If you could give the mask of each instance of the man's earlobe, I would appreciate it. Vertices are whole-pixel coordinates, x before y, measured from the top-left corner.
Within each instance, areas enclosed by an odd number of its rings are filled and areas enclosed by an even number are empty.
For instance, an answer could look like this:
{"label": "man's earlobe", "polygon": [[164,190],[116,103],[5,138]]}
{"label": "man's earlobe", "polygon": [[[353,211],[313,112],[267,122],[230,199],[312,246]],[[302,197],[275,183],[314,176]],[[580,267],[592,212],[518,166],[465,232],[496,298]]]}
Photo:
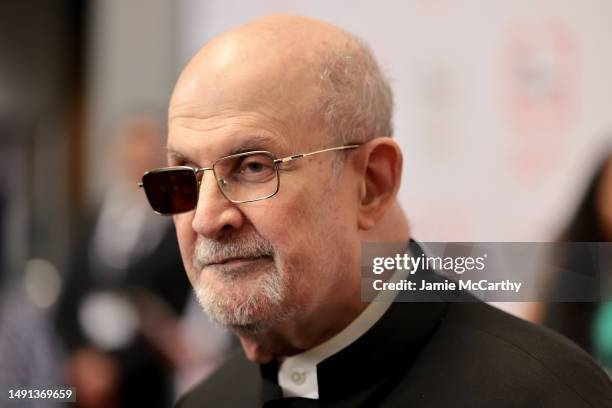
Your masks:
{"label": "man's earlobe", "polygon": [[368,143],[366,155],[362,169],[363,180],[360,187],[359,228],[367,230],[373,228],[385,214],[390,206],[394,203],[401,182],[402,162],[402,155],[399,147],[393,139],[385,137],[375,139]]}

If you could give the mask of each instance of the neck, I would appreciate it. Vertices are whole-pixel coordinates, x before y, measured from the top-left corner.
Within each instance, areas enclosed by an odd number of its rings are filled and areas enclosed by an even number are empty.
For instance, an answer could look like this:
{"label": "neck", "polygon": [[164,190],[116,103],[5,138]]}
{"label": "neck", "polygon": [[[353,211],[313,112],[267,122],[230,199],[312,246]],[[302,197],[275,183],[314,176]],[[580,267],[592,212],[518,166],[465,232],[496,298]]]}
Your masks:
{"label": "neck", "polygon": [[[249,360],[259,364],[265,364],[277,357],[294,355],[314,347],[330,339],[344,329],[367,307],[368,303],[361,301],[361,274],[358,261],[356,270],[351,276],[355,278],[342,282],[343,287],[335,289],[331,293],[345,294],[344,298],[338,295],[334,300],[313,306],[296,318],[260,333],[248,333],[235,330],[241,342],[246,355]],[[407,242],[410,238],[409,222],[399,204],[395,203],[379,223],[372,229],[361,233],[361,242]]]}
{"label": "neck", "polygon": [[[250,361],[260,364],[265,364],[278,357],[291,356],[308,350],[332,338],[346,327],[367,307],[367,303],[361,302],[359,294],[341,304],[337,302],[332,305],[317,305],[316,311],[307,311],[296,319],[261,333],[242,333],[236,331],[246,355]],[[333,318],[322,319],[321,316],[328,316]]]}

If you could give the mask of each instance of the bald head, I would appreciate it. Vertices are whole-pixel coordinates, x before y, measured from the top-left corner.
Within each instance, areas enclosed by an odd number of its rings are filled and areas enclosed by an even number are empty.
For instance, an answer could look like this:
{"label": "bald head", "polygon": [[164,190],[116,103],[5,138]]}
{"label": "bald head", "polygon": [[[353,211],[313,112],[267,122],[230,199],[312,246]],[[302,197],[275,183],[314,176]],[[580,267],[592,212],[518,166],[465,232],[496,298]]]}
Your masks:
{"label": "bald head", "polygon": [[[221,35],[202,48],[189,63],[179,78],[171,101],[169,120],[188,114],[195,109],[205,115],[215,114],[207,108],[214,107],[217,113],[229,109],[241,109],[245,111],[264,109],[270,114],[282,119],[283,131],[294,133],[298,129],[304,130],[304,136],[312,134],[314,126],[339,143],[362,143],[376,136],[391,136],[392,97],[390,89],[369,50],[359,39],[339,28],[318,20],[288,15],[272,15],[234,29]],[[320,141],[313,141],[312,145],[320,145]]]}

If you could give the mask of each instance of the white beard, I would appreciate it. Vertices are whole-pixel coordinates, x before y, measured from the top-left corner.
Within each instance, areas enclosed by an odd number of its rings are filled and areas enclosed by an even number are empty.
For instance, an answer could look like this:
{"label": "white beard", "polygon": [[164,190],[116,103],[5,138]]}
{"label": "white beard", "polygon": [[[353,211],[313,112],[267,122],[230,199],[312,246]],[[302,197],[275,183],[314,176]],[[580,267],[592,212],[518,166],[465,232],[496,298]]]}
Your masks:
{"label": "white beard", "polygon": [[229,295],[221,294],[214,290],[205,282],[199,281],[194,288],[197,299],[210,319],[214,322],[224,327],[244,328],[249,330],[260,331],[274,324],[282,321],[287,313],[284,306],[286,297],[287,288],[283,278],[277,273],[265,272],[254,287],[242,290],[239,283],[235,282],[236,292]]}
{"label": "white beard", "polygon": [[[217,256],[225,257],[234,256],[254,257],[263,256],[273,256],[273,249],[269,243],[261,238],[231,240],[225,245],[199,237],[196,243],[193,260],[193,265],[199,273],[194,286],[196,297],[211,321],[223,327],[227,327],[247,333],[257,333],[285,320],[292,314],[292,308],[287,304],[289,285],[286,277],[275,265],[266,263],[263,270],[254,270],[250,268],[226,268],[222,265],[212,265],[215,283],[200,277],[202,265]],[[223,289],[217,290],[220,285]]]}

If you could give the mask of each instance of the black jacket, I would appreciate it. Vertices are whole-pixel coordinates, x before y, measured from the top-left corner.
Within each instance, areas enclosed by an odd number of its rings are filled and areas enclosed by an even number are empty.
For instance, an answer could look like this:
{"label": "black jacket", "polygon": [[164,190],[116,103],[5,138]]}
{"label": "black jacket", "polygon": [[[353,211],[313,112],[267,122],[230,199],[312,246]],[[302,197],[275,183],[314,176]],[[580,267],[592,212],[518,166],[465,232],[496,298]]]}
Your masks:
{"label": "black jacket", "polygon": [[612,382],[584,351],[559,334],[507,314],[464,293],[450,302],[393,303],[380,320],[366,333],[350,345],[317,365],[319,399],[281,398],[281,390],[277,383],[278,365],[274,363],[258,366],[247,361],[241,350],[234,354],[221,369],[177,402],[177,408],[214,407],[503,407],[612,407]]}

